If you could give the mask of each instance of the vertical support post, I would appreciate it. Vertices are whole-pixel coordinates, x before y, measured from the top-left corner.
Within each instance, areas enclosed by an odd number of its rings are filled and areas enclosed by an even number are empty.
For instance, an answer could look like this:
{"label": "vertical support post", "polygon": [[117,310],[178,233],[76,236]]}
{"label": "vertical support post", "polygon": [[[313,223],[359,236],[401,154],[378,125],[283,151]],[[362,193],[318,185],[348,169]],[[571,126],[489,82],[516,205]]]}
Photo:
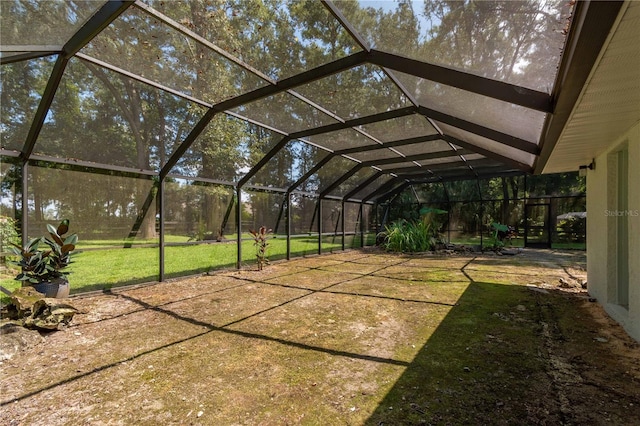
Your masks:
{"label": "vertical support post", "polygon": [[322,223],[322,198],[318,198],[318,254],[322,254],[322,234],[323,230]]}
{"label": "vertical support post", "polygon": [[286,259],[289,260],[291,259],[291,193],[287,192],[285,196],[286,198]]}
{"label": "vertical support post", "polygon": [[242,260],[242,226],[241,222],[242,218],[242,209],[241,188],[239,185],[236,189],[236,213],[237,235],[237,259],[236,268],[241,270]]}
{"label": "vertical support post", "polygon": [[479,181],[476,177],[476,181],[479,193],[480,201],[480,249],[482,252],[483,248],[483,235],[484,225],[483,221],[484,217],[484,203],[482,195],[482,193]]}
{"label": "vertical support post", "polygon": [[445,195],[447,199],[447,212],[448,216],[447,225],[447,240],[448,244],[451,244],[451,203],[447,189],[443,182],[440,183],[442,184],[444,191]]}
{"label": "vertical support post", "polygon": [[165,185],[165,181],[163,177],[160,177],[158,184],[158,191],[157,195],[158,199],[159,228],[159,281],[161,282],[165,280],[165,220],[164,213],[165,195],[164,191]]}
{"label": "vertical support post", "polygon": [[345,222],[345,202],[343,199],[341,202],[341,212],[340,216],[341,224],[342,242],[341,246],[343,252],[345,249],[345,241],[346,237]]}
{"label": "vertical support post", "polygon": [[552,235],[552,231],[553,229],[551,225],[551,219],[552,217],[551,212],[552,208],[552,204],[551,204],[553,200],[549,199],[549,204],[547,204],[547,216],[546,220],[547,228],[547,248],[552,248],[552,244],[553,240]]}
{"label": "vertical support post", "polygon": [[525,199],[524,210],[524,245],[526,248],[528,244],[527,237],[529,233],[528,211],[528,206]]}
{"label": "vertical support post", "polygon": [[26,246],[29,240],[28,237],[28,161],[22,161],[21,170],[21,231],[22,247]]}
{"label": "vertical support post", "polygon": [[524,220],[524,234],[523,243],[526,248],[527,246],[528,223],[527,211],[528,197],[529,192],[528,187],[527,176],[525,173],[524,178],[524,198],[523,202]]}
{"label": "vertical support post", "polygon": [[359,209],[359,215],[360,235],[360,246],[362,249],[365,245],[364,238],[364,207],[363,202],[360,202]]}

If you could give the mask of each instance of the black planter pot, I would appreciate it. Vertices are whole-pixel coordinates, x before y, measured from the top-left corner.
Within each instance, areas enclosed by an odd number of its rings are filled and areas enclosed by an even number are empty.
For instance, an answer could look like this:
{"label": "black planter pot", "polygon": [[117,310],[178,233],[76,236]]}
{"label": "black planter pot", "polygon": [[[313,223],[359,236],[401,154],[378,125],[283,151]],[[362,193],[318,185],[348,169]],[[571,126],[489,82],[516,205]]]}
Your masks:
{"label": "black planter pot", "polygon": [[68,281],[64,278],[57,278],[50,281],[41,282],[37,284],[33,284],[34,289],[49,298],[65,298],[69,296],[70,288]]}

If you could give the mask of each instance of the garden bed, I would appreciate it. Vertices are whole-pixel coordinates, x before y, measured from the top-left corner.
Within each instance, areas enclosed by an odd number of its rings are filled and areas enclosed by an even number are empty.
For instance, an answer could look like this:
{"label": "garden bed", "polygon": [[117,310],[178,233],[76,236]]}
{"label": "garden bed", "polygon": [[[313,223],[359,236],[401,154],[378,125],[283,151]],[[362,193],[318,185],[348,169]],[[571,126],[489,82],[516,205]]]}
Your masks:
{"label": "garden bed", "polygon": [[[449,255],[393,255],[370,248],[276,263],[259,272],[255,270],[232,271],[75,297],[70,302],[81,311],[66,330],[52,333],[2,362],[1,396],[3,425],[152,424],[275,424],[529,424],[640,424],[640,348],[580,288],[585,266],[584,252],[525,251],[516,257],[499,257],[473,253]],[[572,285],[558,286],[560,278]]]}

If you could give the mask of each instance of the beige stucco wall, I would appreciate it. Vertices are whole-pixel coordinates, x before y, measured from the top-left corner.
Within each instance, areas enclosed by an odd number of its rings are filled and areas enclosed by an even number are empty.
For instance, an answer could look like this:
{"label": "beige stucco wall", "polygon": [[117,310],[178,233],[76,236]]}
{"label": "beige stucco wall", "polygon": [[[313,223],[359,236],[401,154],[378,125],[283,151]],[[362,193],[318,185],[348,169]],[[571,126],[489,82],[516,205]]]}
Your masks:
{"label": "beige stucco wall", "polygon": [[[595,159],[595,169],[587,172],[587,264],[589,293],[601,303],[612,318],[621,323],[631,336],[640,342],[640,121],[620,139],[611,143],[607,151]],[[627,309],[617,304],[617,225],[616,213],[617,209],[616,181],[617,170],[615,161],[611,155],[625,146],[628,150],[629,177],[628,188],[628,209],[626,213],[628,217],[629,250],[629,304]]]}

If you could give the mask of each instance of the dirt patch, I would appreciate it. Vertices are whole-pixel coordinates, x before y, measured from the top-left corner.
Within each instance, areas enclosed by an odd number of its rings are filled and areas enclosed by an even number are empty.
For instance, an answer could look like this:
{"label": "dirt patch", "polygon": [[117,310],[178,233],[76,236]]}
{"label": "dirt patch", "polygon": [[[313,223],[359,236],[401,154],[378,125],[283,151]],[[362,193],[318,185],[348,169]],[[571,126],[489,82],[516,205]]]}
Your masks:
{"label": "dirt patch", "polygon": [[366,424],[640,424],[640,348],[580,287],[585,277],[583,252],[526,251],[521,256],[501,257],[466,254],[450,256],[400,256],[367,249],[272,264],[262,271],[249,270],[228,272],[71,298],[72,303],[81,311],[66,330],[46,334],[1,363],[1,425],[156,424],[201,425]]}

